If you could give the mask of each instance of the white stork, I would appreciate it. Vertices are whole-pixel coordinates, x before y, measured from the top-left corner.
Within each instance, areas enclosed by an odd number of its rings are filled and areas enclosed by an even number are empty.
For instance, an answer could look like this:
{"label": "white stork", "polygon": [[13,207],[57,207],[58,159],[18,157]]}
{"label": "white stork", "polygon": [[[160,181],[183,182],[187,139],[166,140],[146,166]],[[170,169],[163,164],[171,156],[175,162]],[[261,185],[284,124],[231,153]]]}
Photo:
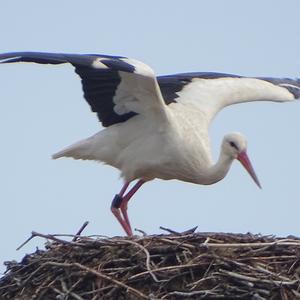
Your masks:
{"label": "white stork", "polygon": [[[147,65],[136,60],[118,56],[43,53],[35,52],[16,52],[0,54],[0,63],[25,62],[33,62],[43,64],[56,64],[71,63],[75,68],[75,72],[81,77],[84,96],[93,111],[97,113],[99,119],[105,129],[64,149],[53,155],[54,160],[61,157],[70,157],[78,159],[99,161],[119,169],[124,180],[124,186],[112,201],[111,210],[127,234],[131,237],[132,231],[127,212],[127,204],[136,191],[146,182],[158,178],[166,180],[176,179],[197,184],[209,185],[217,182],[225,177],[234,159],[239,160],[249,173],[255,182],[260,187],[258,179],[247,155],[247,141],[241,133],[230,133],[224,137],[217,163],[212,159],[208,129],[216,113],[226,106],[238,103],[253,101],[292,101],[300,97],[300,79],[256,78],[217,73],[187,73],[156,77],[152,69]],[[126,194],[129,184],[136,180],[135,184]]]}

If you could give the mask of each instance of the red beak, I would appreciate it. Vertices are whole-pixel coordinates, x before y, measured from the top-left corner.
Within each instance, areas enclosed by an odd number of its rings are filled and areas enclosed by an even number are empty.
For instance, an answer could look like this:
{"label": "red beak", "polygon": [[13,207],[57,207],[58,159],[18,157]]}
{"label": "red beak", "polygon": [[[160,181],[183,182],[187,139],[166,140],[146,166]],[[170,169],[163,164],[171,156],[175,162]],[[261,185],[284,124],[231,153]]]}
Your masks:
{"label": "red beak", "polygon": [[237,157],[237,158],[245,168],[259,188],[261,188],[260,182],[259,181],[253,168],[249,158],[246,152],[247,151],[241,151]]}

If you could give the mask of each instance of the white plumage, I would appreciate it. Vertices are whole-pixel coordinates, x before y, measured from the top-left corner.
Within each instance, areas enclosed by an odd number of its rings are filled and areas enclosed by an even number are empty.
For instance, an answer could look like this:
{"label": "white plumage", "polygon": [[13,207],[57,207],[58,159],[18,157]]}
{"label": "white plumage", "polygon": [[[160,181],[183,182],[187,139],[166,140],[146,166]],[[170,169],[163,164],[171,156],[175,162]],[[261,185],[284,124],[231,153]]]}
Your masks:
{"label": "white plumage", "polygon": [[[156,77],[152,69],[143,63],[123,57],[97,55],[55,54],[51,53],[18,52],[0,55],[0,61],[4,63],[25,61],[30,62],[56,64],[71,63],[81,78],[85,97],[94,112],[97,112],[99,119],[106,128],[93,136],[78,142],[53,155],[53,158],[68,157],[99,161],[119,169],[125,182],[124,186],[114,199],[112,205],[112,211],[128,235],[133,235],[127,213],[127,203],[140,186],[145,182],[158,178],[166,180],[177,179],[198,184],[212,184],[225,177],[234,159],[238,159],[245,167],[256,183],[260,185],[246,153],[247,145],[245,137],[238,133],[229,134],[224,137],[219,158],[215,164],[212,160],[208,130],[210,123],[219,110],[228,105],[258,100],[279,102],[296,100],[300,95],[299,80],[266,78],[247,78],[229,74],[209,73],[188,73]],[[126,194],[129,183],[138,180],[134,187]]]}

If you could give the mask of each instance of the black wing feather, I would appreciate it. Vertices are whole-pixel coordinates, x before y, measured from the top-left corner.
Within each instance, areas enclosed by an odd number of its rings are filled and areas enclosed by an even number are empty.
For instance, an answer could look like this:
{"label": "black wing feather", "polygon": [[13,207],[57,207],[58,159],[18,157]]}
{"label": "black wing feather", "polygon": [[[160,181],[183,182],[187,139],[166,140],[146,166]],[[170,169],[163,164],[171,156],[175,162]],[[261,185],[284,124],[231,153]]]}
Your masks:
{"label": "black wing feather", "polygon": [[[104,127],[110,126],[114,124],[124,122],[137,114],[135,112],[131,112],[120,115],[115,112],[114,109],[115,104],[113,100],[116,91],[121,81],[121,77],[119,75],[118,71],[129,72],[134,72],[135,67],[121,60],[122,56],[114,56],[91,54],[84,55],[76,54],[61,54],[51,53],[29,52],[16,52],[14,53],[0,54],[0,62],[6,63],[19,62],[33,62],[41,64],[57,64],[70,63],[75,67],[75,71],[81,78],[84,95],[85,98],[91,107],[92,111],[97,113],[98,118]],[[102,69],[94,68],[92,65],[97,58],[105,58],[100,61],[110,69]]]}
{"label": "black wing feather", "polygon": [[88,103],[90,104],[92,111],[97,113],[99,119],[105,127],[118,123],[125,122],[137,113],[131,112],[121,115],[114,112],[115,103],[113,102],[113,98],[116,90],[121,81],[121,79],[117,71],[106,70],[102,70],[99,73],[99,70],[86,67],[81,67],[77,66],[75,69],[76,73],[81,77],[84,96]]}

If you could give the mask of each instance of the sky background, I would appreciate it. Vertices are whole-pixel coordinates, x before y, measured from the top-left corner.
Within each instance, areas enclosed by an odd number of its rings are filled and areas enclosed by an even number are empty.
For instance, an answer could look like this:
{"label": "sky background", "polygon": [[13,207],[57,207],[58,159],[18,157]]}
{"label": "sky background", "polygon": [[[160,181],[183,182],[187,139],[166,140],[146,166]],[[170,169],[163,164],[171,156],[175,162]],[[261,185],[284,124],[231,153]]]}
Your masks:
{"label": "sky background", "polygon": [[[193,71],[216,71],[251,76],[295,77],[300,76],[300,47],[299,24],[300,1],[253,0],[249,1],[230,0],[190,1],[68,1],[10,1],[1,1],[0,34],[0,52],[29,50],[36,51],[82,53],[97,53],[128,56],[148,63],[159,75]],[[110,202],[122,185],[118,170],[92,162],[64,159],[53,161],[51,155],[64,147],[101,130],[101,126],[82,96],[80,81],[70,65],[54,66],[27,64],[0,65],[0,215],[0,272],[4,270],[3,261],[17,259],[43,245],[44,240],[36,238],[19,251],[15,250],[34,230],[45,234],[56,233],[75,233],[86,219],[90,222],[84,233],[112,236],[123,235],[123,231],[110,212]],[[200,231],[274,234],[279,236],[300,235],[300,186],[299,182],[300,150],[299,134],[300,122],[300,102],[282,104],[257,102],[228,107],[218,115],[211,129],[214,156],[217,160],[223,135],[233,131],[239,131],[246,135],[248,140],[248,153],[264,189],[259,190],[239,163],[235,162],[226,178],[214,186],[202,186],[176,181],[165,181],[156,180],[143,186],[130,203],[129,209],[132,225],[150,234],[162,233],[158,226],[168,227],[174,230],[183,231],[197,225]]]}

